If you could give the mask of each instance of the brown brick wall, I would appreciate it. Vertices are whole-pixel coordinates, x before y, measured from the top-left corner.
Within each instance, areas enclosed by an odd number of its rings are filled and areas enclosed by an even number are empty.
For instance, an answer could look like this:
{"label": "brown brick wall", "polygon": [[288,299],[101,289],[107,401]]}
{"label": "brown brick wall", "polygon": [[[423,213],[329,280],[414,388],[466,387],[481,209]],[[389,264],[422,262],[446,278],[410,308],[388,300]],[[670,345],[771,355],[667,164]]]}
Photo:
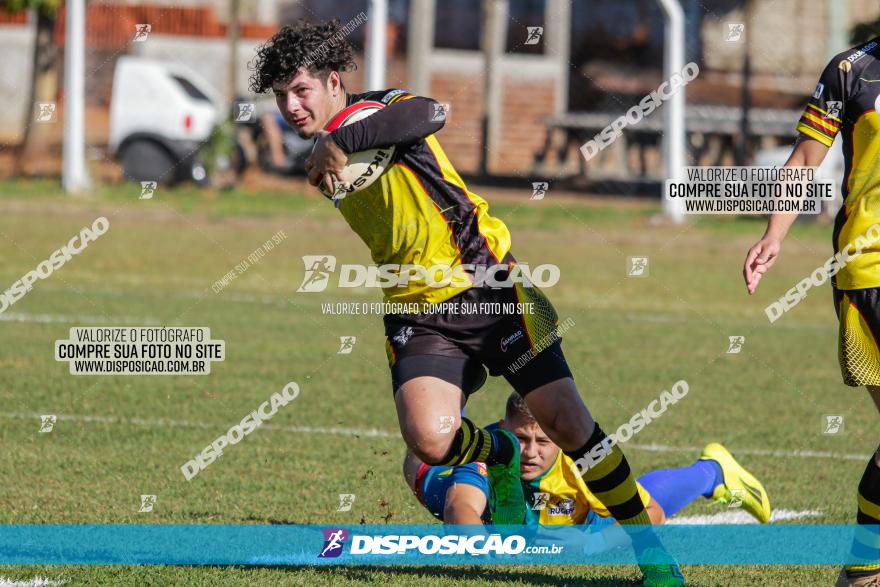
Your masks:
{"label": "brown brick wall", "polygon": [[[547,133],[542,119],[553,114],[555,85],[548,80],[525,82],[506,80],[503,87],[502,128],[499,147],[489,160],[491,172],[528,177],[536,154],[542,147]],[[432,76],[429,96],[437,101],[451,104],[451,108],[446,124],[437,136],[450,160],[461,173],[476,173],[479,168],[481,144],[481,127],[483,88],[483,76],[465,75],[448,72],[435,72]],[[408,89],[405,59],[395,58],[389,64],[386,71],[387,86]],[[344,75],[347,90],[361,93],[365,74],[362,56],[358,56],[358,70]]]}
{"label": "brown brick wall", "polygon": [[472,77],[443,73],[433,73],[431,81],[431,97],[440,102],[449,103],[450,109],[446,124],[437,136],[450,160],[460,173],[470,173],[479,169],[481,143],[482,89],[482,80]]}
{"label": "brown brick wall", "polygon": [[503,122],[500,145],[493,162],[493,170],[500,173],[518,175],[529,178],[535,155],[541,148],[546,137],[546,127],[542,120],[554,113],[555,84],[547,80],[536,81],[529,83],[508,80],[504,83]]}
{"label": "brown brick wall", "polygon": [[[505,80],[503,84],[502,97],[502,121],[500,137],[498,146],[489,158],[489,168],[491,173],[528,177],[534,162],[534,156],[543,144],[546,134],[542,119],[553,114],[554,100],[554,86],[543,81],[527,82]],[[431,83],[431,98],[452,104],[447,124],[438,135],[447,154],[458,170],[463,173],[473,173],[478,172],[482,145],[483,80],[481,76],[465,76],[448,73],[434,73]]]}

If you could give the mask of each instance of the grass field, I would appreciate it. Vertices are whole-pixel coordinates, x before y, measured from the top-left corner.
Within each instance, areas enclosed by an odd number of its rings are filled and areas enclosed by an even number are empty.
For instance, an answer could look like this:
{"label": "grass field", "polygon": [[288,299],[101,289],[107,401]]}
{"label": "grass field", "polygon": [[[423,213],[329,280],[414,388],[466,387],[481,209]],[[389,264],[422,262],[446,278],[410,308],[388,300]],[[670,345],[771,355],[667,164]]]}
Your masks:
{"label": "grass field", "polygon": [[[431,523],[432,517],[418,505],[399,475],[403,444],[397,432],[380,316],[322,316],[320,304],[333,301],[379,301],[378,290],[329,290],[323,294],[297,294],[304,254],[333,254],[342,263],[370,263],[368,252],[335,210],[316,193],[158,191],[153,199],[138,201],[134,186],[107,187],[85,198],[63,197],[53,183],[0,183],[0,290],[9,286],[100,215],[110,218],[110,230],[0,316],[0,523]],[[676,227],[650,221],[658,208],[650,203],[583,201],[553,196],[531,202],[526,190],[490,200],[492,213],[508,222],[520,261],[559,264],[562,279],[548,294],[562,318],[575,320],[563,345],[584,399],[606,430],[626,420],[679,378],[690,382],[690,395],[624,446],[635,471],[688,464],[709,440],[722,441],[766,483],[775,509],[821,511],[806,523],[850,523],[854,515],[856,486],[868,454],[876,447],[877,416],[865,391],[842,386],[836,361],[836,323],[827,285],[771,326],[762,309],[830,256],[830,227],[796,224],[777,264],[752,299],[744,291],[740,268],[746,249],[764,228],[760,220],[711,219]],[[636,585],[636,569],[625,567],[210,568],[190,567],[5,567],[0,567],[0,577],[22,579],[43,576],[77,585],[590,585]],[[146,324],[210,326],[213,338],[225,339],[227,356],[207,377],[74,376],[53,355],[54,342],[74,326]],[[179,467],[290,380],[301,384],[300,397],[189,483],[183,479]],[[831,585],[838,569],[810,567],[685,567],[693,586]],[[508,389],[501,379],[490,381],[469,403],[470,417],[481,423],[499,418]],[[280,229],[289,237],[217,295],[210,286]],[[649,277],[626,277],[627,256],[649,256]],[[824,414],[844,415],[844,434],[822,435]],[[41,413],[60,416],[53,433],[38,434]],[[153,513],[138,513],[141,493],[158,495]],[[339,336],[357,336],[353,354],[338,355]],[[351,512],[336,512],[340,492],[357,495]],[[719,513],[722,506],[698,503],[684,512],[689,515]],[[746,337],[741,354],[726,354],[732,334]],[[307,432],[301,427],[338,428],[336,433]]]}

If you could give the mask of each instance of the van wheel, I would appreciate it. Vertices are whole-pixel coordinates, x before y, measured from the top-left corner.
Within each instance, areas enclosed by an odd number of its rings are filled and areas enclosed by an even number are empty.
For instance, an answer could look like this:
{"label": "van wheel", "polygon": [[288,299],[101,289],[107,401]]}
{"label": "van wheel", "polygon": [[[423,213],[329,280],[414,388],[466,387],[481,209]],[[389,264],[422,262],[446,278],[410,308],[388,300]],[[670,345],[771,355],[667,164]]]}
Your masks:
{"label": "van wheel", "polygon": [[176,166],[177,162],[170,152],[154,141],[139,139],[131,142],[125,147],[119,158],[125,177],[130,180],[137,181],[155,181],[167,185],[176,183],[179,173]]}

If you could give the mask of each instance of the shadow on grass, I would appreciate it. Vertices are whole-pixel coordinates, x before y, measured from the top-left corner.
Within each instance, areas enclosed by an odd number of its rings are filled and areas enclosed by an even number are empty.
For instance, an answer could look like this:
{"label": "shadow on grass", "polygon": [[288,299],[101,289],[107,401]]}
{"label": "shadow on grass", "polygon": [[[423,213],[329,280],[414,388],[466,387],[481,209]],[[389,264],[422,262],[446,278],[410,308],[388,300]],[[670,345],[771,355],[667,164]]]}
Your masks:
{"label": "shadow on grass", "polygon": [[330,585],[334,576],[365,584],[383,584],[392,585],[396,583],[395,578],[405,575],[432,577],[440,577],[457,583],[468,580],[502,584],[591,587],[629,587],[640,586],[642,582],[617,578],[555,577],[550,574],[539,572],[467,566],[308,566],[268,566],[242,567],[243,571],[251,568],[296,571],[309,571],[326,576]]}

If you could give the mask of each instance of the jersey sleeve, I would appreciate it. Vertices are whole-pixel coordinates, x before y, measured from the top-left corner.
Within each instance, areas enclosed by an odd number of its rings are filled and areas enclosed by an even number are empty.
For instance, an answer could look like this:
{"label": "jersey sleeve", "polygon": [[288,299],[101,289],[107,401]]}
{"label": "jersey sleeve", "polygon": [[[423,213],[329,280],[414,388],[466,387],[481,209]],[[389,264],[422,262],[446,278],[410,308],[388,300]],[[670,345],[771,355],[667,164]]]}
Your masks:
{"label": "jersey sleeve", "polygon": [[826,66],[810,99],[797,125],[797,131],[830,147],[841,128],[845,113],[845,107],[849,99],[852,65],[845,59],[835,58]]}
{"label": "jersey sleeve", "polygon": [[387,105],[415,97],[414,95],[402,89],[389,89],[378,91],[370,91],[352,96],[351,103],[362,101],[374,101]]}
{"label": "jersey sleeve", "polygon": [[335,130],[331,133],[331,137],[346,154],[374,148],[381,148],[410,145],[440,130],[445,125],[445,111],[440,104],[429,98],[414,95],[400,89],[391,89],[378,92],[368,92],[350,97],[349,104],[367,100],[381,102],[387,106],[383,109],[368,117]]}

